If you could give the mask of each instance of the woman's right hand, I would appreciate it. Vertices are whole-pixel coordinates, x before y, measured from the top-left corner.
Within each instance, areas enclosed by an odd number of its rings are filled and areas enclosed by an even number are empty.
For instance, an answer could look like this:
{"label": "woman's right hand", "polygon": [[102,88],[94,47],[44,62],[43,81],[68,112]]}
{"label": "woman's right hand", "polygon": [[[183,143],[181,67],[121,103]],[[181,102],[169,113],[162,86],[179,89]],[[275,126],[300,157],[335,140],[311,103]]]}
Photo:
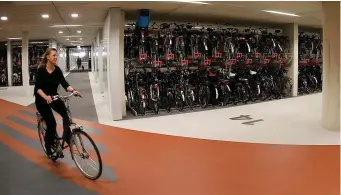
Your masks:
{"label": "woman's right hand", "polygon": [[52,103],[52,97],[50,96],[46,96],[45,99],[47,103],[48,104]]}

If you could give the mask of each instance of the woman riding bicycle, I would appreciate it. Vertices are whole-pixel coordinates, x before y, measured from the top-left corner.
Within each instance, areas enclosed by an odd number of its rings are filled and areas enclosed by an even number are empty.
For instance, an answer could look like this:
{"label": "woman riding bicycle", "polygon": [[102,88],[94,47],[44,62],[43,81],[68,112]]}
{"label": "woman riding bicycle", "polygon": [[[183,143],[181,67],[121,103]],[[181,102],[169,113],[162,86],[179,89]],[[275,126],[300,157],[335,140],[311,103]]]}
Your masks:
{"label": "woman riding bicycle", "polygon": [[80,93],[70,86],[67,81],[66,81],[61,69],[56,65],[57,59],[57,50],[53,48],[48,48],[44,54],[40,63],[36,75],[36,81],[34,90],[35,100],[35,104],[38,111],[46,123],[47,128],[45,138],[45,147],[48,155],[52,154],[51,148],[54,144],[54,141],[56,133],[56,121],[52,109],[56,111],[63,119],[63,140],[69,144],[69,139],[70,131],[69,127],[70,123],[66,107],[63,101],[59,99],[54,101],[52,97],[59,94],[57,93],[60,83],[66,91],[71,92],[80,97]]}

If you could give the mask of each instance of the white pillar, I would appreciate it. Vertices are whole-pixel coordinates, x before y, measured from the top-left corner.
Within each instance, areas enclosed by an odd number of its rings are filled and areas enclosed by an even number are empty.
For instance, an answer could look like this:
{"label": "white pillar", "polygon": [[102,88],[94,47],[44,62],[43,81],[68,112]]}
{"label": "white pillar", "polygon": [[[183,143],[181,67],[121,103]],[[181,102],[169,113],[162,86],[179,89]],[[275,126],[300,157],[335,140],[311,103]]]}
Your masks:
{"label": "white pillar", "polygon": [[298,25],[296,24],[287,24],[283,26],[283,34],[289,37],[290,45],[290,52],[292,55],[292,60],[290,64],[289,63],[288,76],[291,78],[292,82],[292,90],[291,95],[293,96],[297,96],[298,92],[298,56],[299,58],[298,51]]}
{"label": "white pillar", "polygon": [[124,84],[124,43],[124,27],[125,13],[119,8],[110,8],[108,16],[109,18],[109,49],[108,47],[109,55],[108,75],[109,101],[109,106],[112,120],[121,120],[126,113],[125,97]]}
{"label": "white pillar", "polygon": [[323,97],[322,118],[323,128],[334,131],[340,131],[340,2],[322,2],[323,16],[323,82],[323,89],[322,93]]}
{"label": "white pillar", "polygon": [[103,79],[104,81],[103,74],[103,54],[102,56],[103,50],[103,46],[99,39],[99,35],[97,39],[98,41],[98,59],[99,63],[98,61],[99,68],[98,66],[99,72],[99,80],[98,78],[99,82],[100,88],[100,93],[104,93],[104,84]]}
{"label": "white pillar", "polygon": [[7,43],[7,74],[8,82],[8,86],[12,86],[13,84],[12,80],[13,70],[13,64],[12,60],[13,62],[12,55],[12,44],[11,40],[8,40]]}
{"label": "white pillar", "polygon": [[22,76],[23,86],[25,91],[25,95],[29,95],[30,91],[29,78],[29,67],[28,50],[28,32],[26,31],[25,30],[22,34]]}
{"label": "white pillar", "polygon": [[95,67],[94,62],[94,44],[92,44],[91,47],[91,72],[94,73],[94,65]]}
{"label": "white pillar", "polygon": [[124,71],[125,73],[124,66],[124,38],[125,20],[125,12],[123,11],[121,11],[120,26],[120,36],[119,48],[120,54],[119,52],[120,58],[119,57],[120,76],[121,94],[121,101],[122,117],[126,116],[126,106],[125,87],[125,78]]}
{"label": "white pillar", "polygon": [[96,38],[95,43],[96,51],[95,49],[96,55],[95,53],[96,57],[96,63],[95,61],[96,66],[95,73],[95,79],[97,83],[99,79],[99,58],[98,60],[99,54],[99,33]]}

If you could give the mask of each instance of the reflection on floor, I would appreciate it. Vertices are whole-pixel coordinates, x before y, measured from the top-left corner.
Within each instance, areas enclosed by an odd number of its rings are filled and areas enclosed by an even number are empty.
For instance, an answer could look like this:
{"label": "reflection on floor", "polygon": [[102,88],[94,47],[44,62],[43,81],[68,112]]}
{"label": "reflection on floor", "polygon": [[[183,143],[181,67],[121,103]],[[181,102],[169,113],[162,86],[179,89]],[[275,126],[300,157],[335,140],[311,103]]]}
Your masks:
{"label": "reflection on floor", "polygon": [[[57,164],[50,163],[44,156],[38,140],[38,136],[35,127],[34,109],[0,100],[2,111],[0,115],[0,151],[11,150],[20,155],[19,159],[24,158],[32,163],[27,166],[22,166],[16,159],[12,159],[13,153],[3,152],[0,161],[15,166],[21,166],[17,169],[30,169],[35,170],[34,178],[36,183],[20,192],[17,183],[6,181],[10,178],[17,178],[16,172],[3,171],[0,175],[0,179],[8,184],[8,189],[16,188],[15,195],[30,194],[47,194],[41,186],[49,186],[55,179],[55,175],[59,176],[59,181],[55,181],[60,190],[51,190],[47,193],[52,195],[73,193],[71,194],[130,195],[138,195],[142,194],[155,195],[185,195],[189,194],[204,195],[210,194],[219,195],[233,194],[244,195],[254,194],[259,195],[300,195],[304,194],[317,195],[323,194],[332,195],[340,195],[340,151],[339,146],[302,146],[263,144],[242,143],[196,139],[155,134],[128,130],[79,120],[75,121],[84,126],[86,130],[100,147],[105,170],[101,178],[95,182],[85,179],[72,164],[67,157]],[[270,113],[266,113],[262,116],[250,114],[250,116],[264,119],[263,123],[267,122]],[[59,131],[61,128],[60,117],[57,117]],[[29,170],[22,170],[22,173],[29,173]],[[19,176],[24,181],[25,176]],[[49,175],[46,171],[53,173]],[[42,191],[36,193],[37,189]]]}

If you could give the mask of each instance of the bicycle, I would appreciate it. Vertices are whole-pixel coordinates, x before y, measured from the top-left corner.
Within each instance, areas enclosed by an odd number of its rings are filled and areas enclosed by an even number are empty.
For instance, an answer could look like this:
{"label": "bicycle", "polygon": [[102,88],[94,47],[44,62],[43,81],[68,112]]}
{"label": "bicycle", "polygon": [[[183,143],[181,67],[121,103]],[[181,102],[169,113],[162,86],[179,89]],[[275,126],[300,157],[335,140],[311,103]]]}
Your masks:
{"label": "bicycle", "polygon": [[[101,176],[103,167],[102,166],[102,162],[100,154],[98,149],[96,145],[92,139],[87,133],[83,131],[83,127],[78,125],[74,123],[72,119],[68,101],[75,93],[71,93],[70,95],[62,96],[57,95],[52,97],[53,101],[60,99],[65,103],[70,122],[70,129],[71,131],[69,141],[70,139],[70,146],[60,137],[56,131],[55,144],[51,149],[53,154],[48,155],[45,147],[45,143],[44,139],[46,130],[46,124],[39,112],[36,112],[37,118],[37,123],[38,131],[40,142],[46,155],[55,163],[59,158],[64,158],[63,150],[69,148],[70,150],[72,160],[74,161],[77,167],[83,175],[89,179],[94,180],[98,179]],[[75,153],[77,150],[81,159],[89,159],[93,161],[90,157],[90,150],[86,150],[84,147],[83,141],[80,135],[84,135],[90,142],[94,149],[93,149],[98,159],[98,169],[97,173],[93,176],[89,174],[81,167],[79,162],[75,159]],[[79,139],[80,145],[77,144],[77,136]],[[74,150],[74,146],[76,147],[76,151]]]}

